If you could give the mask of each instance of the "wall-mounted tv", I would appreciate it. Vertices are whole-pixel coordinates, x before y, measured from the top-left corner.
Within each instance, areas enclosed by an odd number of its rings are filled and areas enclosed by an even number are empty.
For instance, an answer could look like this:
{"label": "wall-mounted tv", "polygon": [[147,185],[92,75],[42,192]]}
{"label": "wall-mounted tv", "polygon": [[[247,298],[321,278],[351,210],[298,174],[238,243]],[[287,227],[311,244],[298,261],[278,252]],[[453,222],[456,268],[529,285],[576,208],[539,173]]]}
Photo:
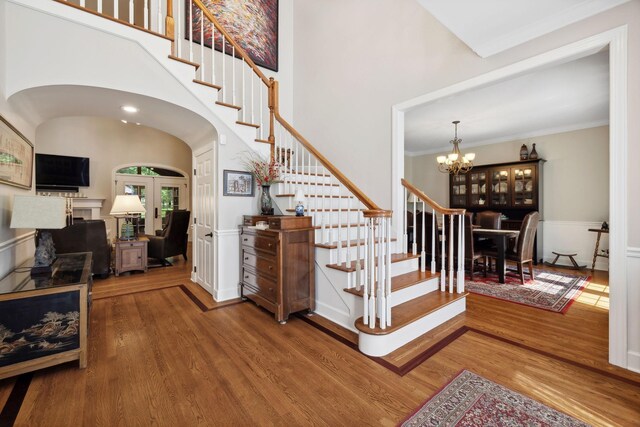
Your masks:
{"label": "wall-mounted tv", "polygon": [[90,184],[90,175],[89,170],[90,162],[90,158],[43,154],[36,153],[35,160],[36,189],[54,189],[58,188],[62,189],[67,188],[88,187]]}

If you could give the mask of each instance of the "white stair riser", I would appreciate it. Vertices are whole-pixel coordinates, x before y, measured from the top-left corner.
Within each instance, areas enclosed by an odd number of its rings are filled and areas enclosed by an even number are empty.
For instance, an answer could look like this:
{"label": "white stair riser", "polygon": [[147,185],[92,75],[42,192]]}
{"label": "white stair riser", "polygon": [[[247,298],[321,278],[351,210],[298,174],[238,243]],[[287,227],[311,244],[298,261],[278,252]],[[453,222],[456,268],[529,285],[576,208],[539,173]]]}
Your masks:
{"label": "white stair riser", "polygon": [[[318,247],[316,249],[316,257],[322,252],[328,252],[330,257],[330,261],[328,263],[346,262],[348,252],[350,255],[350,259],[353,260],[357,259],[357,254],[358,250],[356,246],[347,247],[343,246],[341,250],[341,258],[342,259],[338,260],[338,249],[334,248],[330,249]],[[396,253],[395,246],[395,242],[391,242],[391,253]],[[362,245],[360,248],[360,258],[362,259],[364,256],[363,250],[364,250]]]}
{"label": "white stair riser", "polygon": [[[357,226],[353,226],[349,228],[343,226],[342,228],[330,228],[326,227],[324,231],[324,235],[322,229],[316,229],[315,234],[316,242],[322,243],[326,241],[329,236],[331,241],[341,240],[346,241],[348,235],[353,240],[358,239],[358,231]],[[360,226],[360,237],[363,238],[364,236],[364,226]]]}
{"label": "white stair riser", "polygon": [[345,195],[349,195],[345,189],[341,189],[337,186],[325,185],[313,183],[309,186],[306,181],[301,181],[305,184],[299,184],[300,181],[293,179],[295,180],[288,180],[278,183],[278,194],[295,194],[296,190],[301,189],[304,191],[305,195],[315,196],[328,195]]}
{"label": "white stair riser", "polygon": [[380,357],[388,354],[431,330],[461,313],[465,311],[466,302],[466,298],[462,298],[437,310],[418,320],[403,327],[392,333],[384,335],[372,335],[359,331],[359,348],[361,352],[369,356]]}
{"label": "white stair riser", "polygon": [[329,184],[338,184],[338,181],[329,177],[313,175],[309,175],[286,173],[281,174],[281,180],[306,183]]}
{"label": "white stair riser", "polygon": [[[391,264],[391,276],[393,277],[416,270],[418,266],[417,259],[410,259],[397,262]],[[334,277],[345,285],[341,288],[355,287],[355,272],[344,272],[344,271],[326,267],[328,269],[337,272]],[[328,250],[316,250],[316,259],[319,265],[325,266],[328,264],[332,264],[329,257],[330,255]]]}
{"label": "white stair riser", "polygon": [[439,279],[435,277],[431,279],[391,293],[390,300],[391,307],[396,306],[434,291],[439,291]]}

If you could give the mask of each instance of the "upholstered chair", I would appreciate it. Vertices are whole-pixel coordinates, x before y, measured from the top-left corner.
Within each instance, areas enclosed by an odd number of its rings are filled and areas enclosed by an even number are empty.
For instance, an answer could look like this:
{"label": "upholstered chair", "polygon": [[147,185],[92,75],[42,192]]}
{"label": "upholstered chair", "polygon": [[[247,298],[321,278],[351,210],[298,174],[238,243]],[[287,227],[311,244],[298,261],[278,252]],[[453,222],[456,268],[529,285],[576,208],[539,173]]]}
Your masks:
{"label": "upholstered chair", "polygon": [[190,223],[190,211],[184,210],[175,210],[167,213],[169,216],[167,224],[163,230],[157,231],[155,236],[147,235],[149,239],[148,250],[148,257],[161,260],[164,265],[172,265],[166,258],[181,255],[187,260],[187,233]]}

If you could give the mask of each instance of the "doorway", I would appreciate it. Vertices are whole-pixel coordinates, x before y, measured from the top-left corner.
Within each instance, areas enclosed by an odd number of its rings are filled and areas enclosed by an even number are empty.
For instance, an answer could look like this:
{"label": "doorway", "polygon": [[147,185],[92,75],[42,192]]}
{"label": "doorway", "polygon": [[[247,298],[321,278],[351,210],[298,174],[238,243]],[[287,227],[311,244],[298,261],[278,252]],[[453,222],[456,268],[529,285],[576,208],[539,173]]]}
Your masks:
{"label": "doorway", "polygon": [[162,167],[148,166],[129,166],[117,169],[114,181],[116,195],[126,194],[131,195],[138,195],[147,212],[141,215],[138,233],[145,234],[154,234],[156,230],[161,230],[166,224],[168,212],[178,209],[188,209],[189,205],[188,196],[189,198],[188,180],[183,172]]}

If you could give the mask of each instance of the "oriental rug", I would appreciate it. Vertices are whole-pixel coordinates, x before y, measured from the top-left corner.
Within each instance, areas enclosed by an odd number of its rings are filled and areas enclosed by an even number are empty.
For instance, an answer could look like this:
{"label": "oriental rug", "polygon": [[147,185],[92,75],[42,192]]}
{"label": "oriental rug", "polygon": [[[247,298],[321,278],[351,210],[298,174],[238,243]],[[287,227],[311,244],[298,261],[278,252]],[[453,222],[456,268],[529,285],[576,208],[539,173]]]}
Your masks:
{"label": "oriental rug", "polygon": [[582,422],[545,405],[471,372],[464,370],[424,404],[413,414],[402,423],[401,427],[436,426],[529,426],[544,427],[589,426]]}
{"label": "oriental rug", "polygon": [[570,275],[553,271],[534,270],[535,280],[528,279],[526,274],[524,286],[518,276],[509,273],[505,275],[505,285],[496,281],[497,277],[477,278],[472,281],[465,281],[465,287],[467,291],[478,294],[559,313],[565,313],[580,294],[585,286],[589,283],[590,277]]}

